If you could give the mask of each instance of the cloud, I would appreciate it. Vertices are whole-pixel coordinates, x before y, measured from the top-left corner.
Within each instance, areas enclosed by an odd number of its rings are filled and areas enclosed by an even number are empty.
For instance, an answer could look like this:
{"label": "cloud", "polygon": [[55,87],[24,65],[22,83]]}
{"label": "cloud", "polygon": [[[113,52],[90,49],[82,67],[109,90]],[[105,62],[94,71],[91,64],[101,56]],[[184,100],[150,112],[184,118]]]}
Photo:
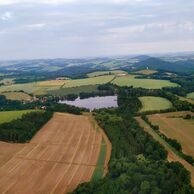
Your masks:
{"label": "cloud", "polygon": [[0,17],[2,21],[3,19],[5,21],[10,19],[14,16],[13,15],[12,13],[7,11],[8,12],[3,13]]}
{"label": "cloud", "polygon": [[31,29],[36,28],[42,28],[47,25],[44,23],[38,23],[36,24],[30,24],[25,26],[28,28],[33,28]]}
{"label": "cloud", "polygon": [[19,4],[17,3],[24,4],[28,3],[33,4],[56,4],[73,3],[79,3],[79,4],[83,3],[96,4],[108,4],[106,3],[125,4],[138,3],[147,2],[151,0],[105,0],[107,1],[101,0],[69,0],[0,0],[0,5],[4,5]]}
{"label": "cloud", "polygon": [[67,3],[71,3],[77,1],[75,0],[0,0],[0,5],[5,5],[20,4],[18,3],[23,4],[29,3],[32,4],[56,4]]}

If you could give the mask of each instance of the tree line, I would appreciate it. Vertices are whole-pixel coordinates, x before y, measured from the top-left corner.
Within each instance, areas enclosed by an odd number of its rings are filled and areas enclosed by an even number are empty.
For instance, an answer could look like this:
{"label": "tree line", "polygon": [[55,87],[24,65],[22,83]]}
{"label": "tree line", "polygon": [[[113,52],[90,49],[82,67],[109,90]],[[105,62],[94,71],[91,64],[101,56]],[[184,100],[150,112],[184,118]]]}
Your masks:
{"label": "tree line", "polygon": [[109,164],[109,172],[103,179],[83,184],[78,187],[72,194],[129,194],[127,193],[136,194],[171,194],[175,193],[186,194],[193,194],[194,191],[190,183],[190,174],[179,162],[173,162],[169,163],[167,160],[167,153],[163,146],[157,142],[147,133],[139,125],[134,118],[134,116],[141,107],[141,104],[138,99],[137,95],[133,95],[132,88],[123,87],[118,89],[118,108],[110,109],[103,109],[95,111],[95,117],[99,124],[104,129],[112,144],[112,152]]}

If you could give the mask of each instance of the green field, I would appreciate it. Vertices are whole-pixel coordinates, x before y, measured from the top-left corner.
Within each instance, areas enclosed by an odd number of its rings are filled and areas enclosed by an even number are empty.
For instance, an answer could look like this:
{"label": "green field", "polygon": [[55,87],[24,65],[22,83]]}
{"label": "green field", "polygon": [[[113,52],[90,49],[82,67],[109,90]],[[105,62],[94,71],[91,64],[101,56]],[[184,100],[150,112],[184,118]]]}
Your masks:
{"label": "green field", "polygon": [[129,76],[124,76],[118,77],[111,83],[113,83],[120,86],[127,86],[140,87],[148,89],[160,89],[164,87],[175,87],[179,86],[175,83],[169,82],[171,81],[164,80],[148,79],[137,79],[136,80],[135,75],[127,75]]}
{"label": "green field", "polygon": [[163,110],[168,109],[172,107],[172,103],[168,100],[164,98],[160,97],[146,96],[142,97],[139,97],[139,99],[141,102],[143,106],[144,107],[140,110],[141,112],[148,111],[159,110]]}
{"label": "green field", "polygon": [[21,100],[29,101],[33,98],[28,94],[21,92],[5,92],[7,93],[2,93],[2,95],[3,95],[7,98],[5,99],[14,100],[23,101]]}
{"label": "green field", "polygon": [[21,118],[23,114],[28,113],[36,110],[23,110],[21,111],[6,111],[0,112],[0,124],[2,123],[9,122],[15,119]]}
{"label": "green field", "polygon": [[104,171],[104,165],[106,154],[106,145],[104,141],[104,139],[101,144],[101,148],[98,160],[97,165],[93,174],[92,179],[94,181],[99,180],[103,177]]}
{"label": "green field", "polygon": [[194,92],[190,93],[187,95],[187,98],[194,99]]}
{"label": "green field", "polygon": [[114,77],[114,75],[105,75],[107,76],[103,76],[88,78],[83,79],[67,80],[63,86],[63,88],[67,88],[81,86],[91,85],[104,84],[110,82]]}
{"label": "green field", "polygon": [[[63,85],[53,85],[53,82],[56,82],[56,80],[51,80],[46,82],[47,83],[52,83],[49,85],[45,85],[45,82],[35,82],[23,84],[13,84],[8,86],[4,86],[0,87],[0,93],[14,91],[23,91],[30,94],[41,95],[47,94],[49,90],[49,92],[50,94],[53,89],[56,93],[57,90],[61,90],[63,88],[74,88],[73,91],[75,91],[75,87],[86,86],[86,87],[89,85],[98,85],[107,83],[114,79],[114,75],[106,75],[104,76],[94,77],[82,79],[68,80],[62,81],[64,82]],[[61,92],[64,93],[64,91]]]}
{"label": "green field", "polygon": [[43,87],[45,86],[40,87],[36,84],[38,83],[33,82],[32,83],[20,84],[13,84],[8,86],[4,86],[0,87],[0,93],[14,91],[23,91],[30,94],[40,95],[48,93],[47,92],[47,90],[55,90],[60,88],[60,86],[51,86]]}
{"label": "green field", "polygon": [[98,71],[87,74],[88,77],[95,77],[105,75],[110,75],[123,74],[127,74],[127,72],[120,70],[114,70],[112,71]]}
{"label": "green field", "polygon": [[82,92],[89,92],[87,93],[93,92],[97,92],[98,85],[87,85],[83,86],[76,87],[66,88],[62,88],[55,90],[48,91],[47,90],[48,94],[55,95],[62,95],[75,94],[79,95]]}

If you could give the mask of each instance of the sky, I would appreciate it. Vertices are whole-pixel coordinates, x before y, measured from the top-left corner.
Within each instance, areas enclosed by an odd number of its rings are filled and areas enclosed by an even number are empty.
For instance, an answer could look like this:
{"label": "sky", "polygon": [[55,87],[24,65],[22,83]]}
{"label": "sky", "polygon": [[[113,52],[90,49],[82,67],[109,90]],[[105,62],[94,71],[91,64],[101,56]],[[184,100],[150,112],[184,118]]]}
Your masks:
{"label": "sky", "polygon": [[156,53],[161,53],[187,51],[194,51],[194,0],[99,0],[0,0],[0,60],[26,59],[45,58],[71,58],[122,55]]}

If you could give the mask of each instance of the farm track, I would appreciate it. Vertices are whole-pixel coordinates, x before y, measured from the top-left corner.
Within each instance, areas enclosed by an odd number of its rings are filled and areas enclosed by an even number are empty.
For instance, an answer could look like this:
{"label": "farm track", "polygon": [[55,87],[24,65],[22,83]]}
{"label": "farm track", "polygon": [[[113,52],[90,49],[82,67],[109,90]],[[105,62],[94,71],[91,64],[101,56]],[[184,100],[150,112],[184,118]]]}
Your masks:
{"label": "farm track", "polygon": [[[105,138],[102,131],[97,131],[91,123],[88,116],[78,116],[62,113],[55,113],[53,117],[34,137],[28,144],[20,145],[15,155],[13,153],[11,158],[0,166],[0,193],[11,194],[63,194],[70,192],[76,188],[81,183],[90,181],[96,166],[101,146],[102,138]],[[108,164],[110,153],[107,153],[105,164]]]}
{"label": "farm track", "polygon": [[166,150],[167,150],[168,154],[168,160],[169,162],[173,161],[177,161],[181,163],[191,174],[191,183],[193,187],[194,185],[194,167],[186,161],[176,154],[175,150],[164,140],[149,126],[146,122],[139,117],[136,117],[136,119],[140,125],[140,126],[144,128],[144,130],[148,133],[157,141],[162,145],[163,145]]}

